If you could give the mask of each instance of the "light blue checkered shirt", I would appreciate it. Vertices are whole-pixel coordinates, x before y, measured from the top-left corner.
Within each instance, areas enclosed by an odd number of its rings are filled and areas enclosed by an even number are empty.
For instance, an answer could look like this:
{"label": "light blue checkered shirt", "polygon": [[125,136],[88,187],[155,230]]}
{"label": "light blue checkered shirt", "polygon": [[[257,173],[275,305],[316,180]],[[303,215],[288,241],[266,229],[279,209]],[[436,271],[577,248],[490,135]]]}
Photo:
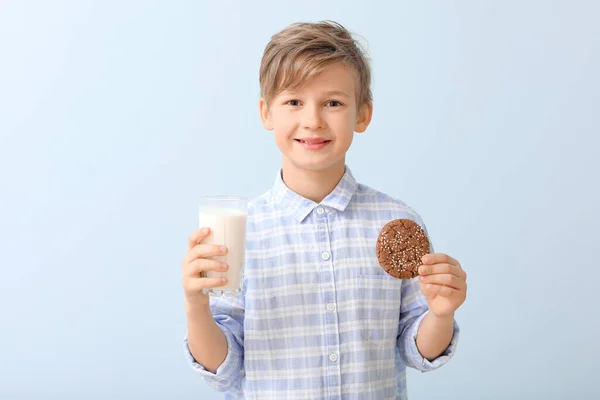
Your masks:
{"label": "light blue checkered shirt", "polygon": [[292,399],[406,399],[406,366],[422,371],[435,369],[447,362],[454,352],[458,338],[458,327],[455,322],[452,342],[443,355],[430,363],[419,354],[415,340],[418,327],[427,312],[427,303],[420,290],[418,280],[399,280],[389,276],[378,264],[375,247],[376,239],[383,225],[396,218],[412,219],[426,229],[419,215],[404,203],[358,183],[346,166],[345,174],[334,190],[319,204],[300,196],[286,187],[279,172],[271,190],[251,201],[249,207],[244,291],[242,296],[231,298],[211,297],[211,309],[228,342],[228,355],[215,374],[207,371],[192,358],[187,345],[187,335],[184,341],[185,353],[191,365],[214,389],[225,392],[225,399],[287,400]]}

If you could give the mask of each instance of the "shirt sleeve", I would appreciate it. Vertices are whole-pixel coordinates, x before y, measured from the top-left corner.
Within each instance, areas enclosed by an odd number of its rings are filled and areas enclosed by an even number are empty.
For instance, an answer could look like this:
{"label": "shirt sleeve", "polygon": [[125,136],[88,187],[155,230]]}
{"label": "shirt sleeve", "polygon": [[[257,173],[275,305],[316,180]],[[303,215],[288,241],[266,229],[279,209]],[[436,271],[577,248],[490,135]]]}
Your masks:
{"label": "shirt sleeve", "polygon": [[243,345],[244,341],[243,327],[244,313],[244,293],[237,297],[210,297],[210,306],[214,319],[226,338],[228,350],[226,358],[221,365],[217,368],[216,373],[209,371],[195,360],[189,349],[187,331],[184,339],[184,352],[187,360],[192,369],[205,379],[208,385],[220,392],[240,392],[242,385],[242,380],[245,375],[244,366],[244,349]]}
{"label": "shirt sleeve", "polygon": [[418,278],[415,278],[403,288],[403,304],[406,300],[405,295],[410,289],[414,290],[413,286],[416,286],[417,293],[412,294],[413,299],[407,307],[402,306],[399,327],[399,335],[397,341],[401,356],[406,365],[422,372],[434,370],[444,365],[451,359],[455,352],[457,346],[459,335],[459,328],[455,320],[453,323],[453,335],[450,344],[442,354],[433,360],[428,360],[422,356],[417,347],[416,338],[421,323],[429,311],[425,299],[425,305],[415,298],[423,297],[418,286]]}
{"label": "shirt sleeve", "polygon": [[[401,289],[402,297],[397,343],[401,356],[406,365],[422,372],[430,371],[438,368],[447,363],[453,355],[457,346],[459,335],[459,328],[455,319],[453,322],[453,335],[450,344],[443,353],[435,359],[430,361],[424,358],[420,353],[417,347],[416,338],[421,323],[429,311],[427,301],[420,288],[419,278],[403,280]],[[427,234],[427,230],[419,216],[417,221]],[[435,252],[430,240],[430,245],[431,253]]]}

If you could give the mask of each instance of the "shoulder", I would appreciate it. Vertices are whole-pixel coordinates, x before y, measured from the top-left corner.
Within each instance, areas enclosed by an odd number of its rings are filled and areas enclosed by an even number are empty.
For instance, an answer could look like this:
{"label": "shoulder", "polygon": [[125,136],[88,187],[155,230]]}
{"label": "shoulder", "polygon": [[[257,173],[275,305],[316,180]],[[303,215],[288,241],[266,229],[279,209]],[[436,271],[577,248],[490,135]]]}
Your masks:
{"label": "shoulder", "polygon": [[[378,230],[388,222],[397,219],[407,219],[413,221],[419,225],[430,239],[430,248],[432,253],[434,249],[426,224],[420,214],[412,207],[402,200],[370,187],[359,183],[358,187],[351,205],[360,215],[365,215],[360,218],[366,220],[371,219],[377,222]],[[370,218],[365,216],[370,214]]]}
{"label": "shoulder", "polygon": [[254,197],[250,198],[248,202],[248,206],[249,210],[255,210],[270,204],[271,200],[271,191],[267,191],[263,193]]}
{"label": "shoulder", "polygon": [[248,213],[249,219],[256,215],[263,214],[270,211],[272,207],[271,194],[269,190],[259,195],[252,197],[248,200]]}
{"label": "shoulder", "polygon": [[388,194],[363,184],[359,183],[355,195],[353,207],[360,209],[371,209],[381,214],[382,218],[389,220],[396,219],[409,219],[414,221],[424,227],[423,220],[418,212],[411,206],[401,199],[392,196]]}

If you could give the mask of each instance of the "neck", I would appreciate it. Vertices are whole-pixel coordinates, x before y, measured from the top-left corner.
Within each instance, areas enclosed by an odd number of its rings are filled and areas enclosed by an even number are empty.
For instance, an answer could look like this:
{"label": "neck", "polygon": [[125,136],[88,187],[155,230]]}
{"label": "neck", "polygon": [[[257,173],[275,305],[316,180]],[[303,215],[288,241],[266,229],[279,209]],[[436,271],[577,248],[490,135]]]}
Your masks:
{"label": "neck", "polygon": [[333,191],[343,176],[345,171],[345,162],[337,163],[323,170],[308,170],[300,169],[292,165],[289,161],[284,159],[282,171],[283,171],[283,181],[289,189],[303,197],[319,203],[329,194]]}

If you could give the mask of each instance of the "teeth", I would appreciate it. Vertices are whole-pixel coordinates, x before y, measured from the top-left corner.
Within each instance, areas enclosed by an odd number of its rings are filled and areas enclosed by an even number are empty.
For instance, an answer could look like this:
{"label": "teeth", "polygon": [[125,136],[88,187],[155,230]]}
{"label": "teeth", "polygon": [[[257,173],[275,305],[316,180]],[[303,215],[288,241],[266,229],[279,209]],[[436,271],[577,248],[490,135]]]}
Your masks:
{"label": "teeth", "polygon": [[307,141],[299,139],[295,139],[301,143],[306,144],[322,144],[327,142],[326,140],[316,141],[307,142]]}

